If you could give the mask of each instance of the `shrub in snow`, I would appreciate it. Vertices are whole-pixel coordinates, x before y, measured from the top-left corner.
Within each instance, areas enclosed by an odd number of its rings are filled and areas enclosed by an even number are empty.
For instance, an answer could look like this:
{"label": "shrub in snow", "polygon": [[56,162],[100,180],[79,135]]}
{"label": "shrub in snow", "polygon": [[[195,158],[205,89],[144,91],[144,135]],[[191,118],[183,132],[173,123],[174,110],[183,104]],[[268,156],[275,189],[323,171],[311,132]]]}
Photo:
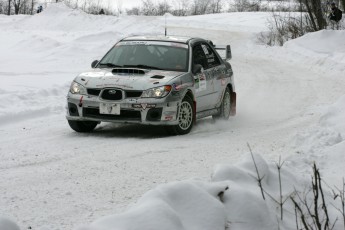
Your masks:
{"label": "shrub in snow", "polygon": [[[270,164],[259,155],[253,154],[257,168],[259,173],[266,198],[264,200],[257,182],[258,176],[251,155],[247,155],[242,161],[235,165],[218,165],[213,173],[212,180],[216,182],[223,181],[229,181],[229,188],[224,195],[224,202],[229,223],[231,230],[250,230],[254,229],[258,230],[277,229],[293,229],[296,227],[291,224],[295,222],[295,215],[290,212],[284,212],[284,221],[281,221],[281,216],[279,200],[280,200],[279,177],[276,164]],[[294,191],[294,186],[299,187],[296,177],[283,167],[281,170],[282,192],[282,197],[285,202]],[[284,203],[284,210],[293,210],[293,205],[290,203]]]}

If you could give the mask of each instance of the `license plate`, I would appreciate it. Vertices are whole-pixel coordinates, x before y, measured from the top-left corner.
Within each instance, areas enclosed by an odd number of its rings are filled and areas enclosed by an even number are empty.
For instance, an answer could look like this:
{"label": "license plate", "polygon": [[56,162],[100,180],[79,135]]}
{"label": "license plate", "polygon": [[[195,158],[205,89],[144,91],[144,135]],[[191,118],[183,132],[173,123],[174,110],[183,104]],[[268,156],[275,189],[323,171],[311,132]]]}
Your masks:
{"label": "license plate", "polygon": [[100,114],[105,114],[120,115],[120,104],[101,103],[100,104],[99,110]]}

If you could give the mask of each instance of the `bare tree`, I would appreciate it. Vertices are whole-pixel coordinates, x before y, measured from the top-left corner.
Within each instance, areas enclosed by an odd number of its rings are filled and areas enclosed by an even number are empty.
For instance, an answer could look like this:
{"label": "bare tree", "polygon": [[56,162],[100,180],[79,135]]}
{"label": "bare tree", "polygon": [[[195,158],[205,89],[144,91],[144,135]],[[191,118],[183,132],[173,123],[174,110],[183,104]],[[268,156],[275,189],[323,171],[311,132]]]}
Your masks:
{"label": "bare tree", "polygon": [[260,11],[261,7],[261,0],[236,0],[234,6],[236,10],[240,12],[249,11]]}
{"label": "bare tree", "polygon": [[345,0],[340,0],[341,2],[342,8],[344,12],[345,10]]}
{"label": "bare tree", "polygon": [[198,0],[193,0],[191,8],[191,11],[192,15],[196,15],[199,14],[199,9]]}
{"label": "bare tree", "polygon": [[200,14],[205,14],[208,10],[209,7],[211,3],[211,0],[199,0],[200,8]]}
{"label": "bare tree", "polygon": [[20,0],[14,0],[12,1],[14,8],[15,12],[14,12],[16,15],[19,14],[20,7],[21,7],[23,2]]}
{"label": "bare tree", "polygon": [[134,7],[130,9],[125,10],[127,11],[125,12],[129,15],[140,15],[141,11],[140,13],[140,8],[138,7]]}
{"label": "bare tree", "polygon": [[4,6],[4,2],[2,1],[0,1],[0,14],[4,14],[5,10],[4,8],[6,8]]}
{"label": "bare tree", "polygon": [[152,0],[142,0],[142,14],[147,16],[156,15],[156,9],[154,3],[153,4]]}
{"label": "bare tree", "polygon": [[34,0],[31,1],[31,5],[30,14],[33,15],[34,13],[34,6],[36,3],[36,1]]}
{"label": "bare tree", "polygon": [[166,1],[168,0],[164,0],[164,1],[158,3],[157,8],[157,15],[165,15],[163,14],[167,13],[171,11],[171,5]]}
{"label": "bare tree", "polygon": [[116,6],[117,6],[117,10],[118,14],[122,14],[123,12],[123,4],[122,0],[118,0]]}
{"label": "bare tree", "polygon": [[326,28],[327,24],[327,23],[324,17],[322,10],[321,0],[304,0],[304,3],[307,9],[307,10],[309,17],[310,24],[311,24],[314,31],[318,31]]}
{"label": "bare tree", "polygon": [[210,13],[220,13],[222,9],[223,5],[223,0],[211,0],[210,9]]}
{"label": "bare tree", "polygon": [[236,11],[241,12],[247,11],[249,8],[250,4],[249,0],[236,0],[234,4],[234,7]]}
{"label": "bare tree", "polygon": [[177,16],[186,16],[189,10],[190,5],[190,1],[184,0],[176,0],[173,2],[174,6],[175,10],[174,10],[173,14]]}
{"label": "bare tree", "polygon": [[193,0],[191,8],[191,13],[194,15],[199,15],[204,14],[208,11],[211,1],[212,0]]}

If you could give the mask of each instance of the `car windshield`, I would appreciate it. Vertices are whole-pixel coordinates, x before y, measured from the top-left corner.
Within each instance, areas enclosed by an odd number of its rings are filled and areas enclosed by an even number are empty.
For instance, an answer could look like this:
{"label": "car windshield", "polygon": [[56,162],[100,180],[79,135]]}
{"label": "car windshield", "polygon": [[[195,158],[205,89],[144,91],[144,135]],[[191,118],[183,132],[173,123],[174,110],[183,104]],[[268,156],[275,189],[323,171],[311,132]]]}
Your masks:
{"label": "car windshield", "polygon": [[169,42],[145,41],[124,41],[116,44],[103,58],[99,63],[98,67],[103,68],[114,68],[129,67],[149,69],[157,69],[175,71],[186,72],[188,69],[188,46],[185,44]]}

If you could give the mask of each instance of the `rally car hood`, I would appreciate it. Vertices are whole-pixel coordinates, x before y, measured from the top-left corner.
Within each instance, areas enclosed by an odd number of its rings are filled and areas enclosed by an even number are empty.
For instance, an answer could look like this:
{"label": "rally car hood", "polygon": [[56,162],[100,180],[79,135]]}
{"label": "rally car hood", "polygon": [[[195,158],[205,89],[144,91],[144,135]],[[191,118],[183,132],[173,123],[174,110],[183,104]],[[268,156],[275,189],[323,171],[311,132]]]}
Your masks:
{"label": "rally car hood", "polygon": [[176,77],[185,73],[181,72],[169,71],[158,70],[136,69],[94,69],[90,71],[82,73],[74,79],[75,81],[87,88],[107,88],[112,87],[119,88],[127,90],[143,90],[164,85]]}

